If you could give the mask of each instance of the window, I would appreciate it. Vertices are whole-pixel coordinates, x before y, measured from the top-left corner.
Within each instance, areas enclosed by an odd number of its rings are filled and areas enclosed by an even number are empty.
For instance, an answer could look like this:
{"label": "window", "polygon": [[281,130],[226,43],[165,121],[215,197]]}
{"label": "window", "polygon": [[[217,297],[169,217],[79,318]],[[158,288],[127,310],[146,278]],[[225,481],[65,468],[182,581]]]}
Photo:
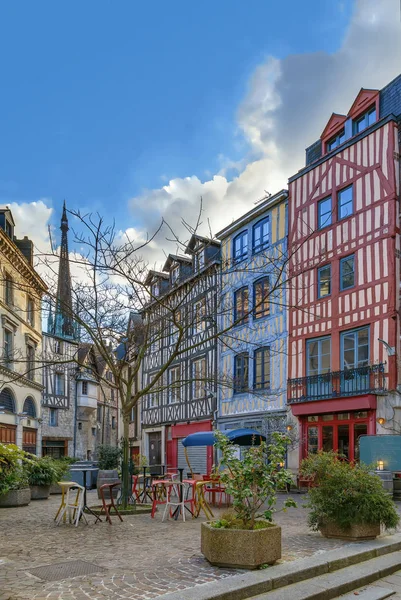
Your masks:
{"label": "window", "polygon": [[205,256],[204,249],[203,249],[197,253],[196,256],[196,266],[197,270],[201,270],[204,266],[205,262]]}
{"label": "window", "polygon": [[82,395],[88,395],[88,381],[82,381]]}
{"label": "window", "polygon": [[353,187],[352,185],[338,192],[337,200],[338,220],[341,220],[353,214]]}
{"label": "window", "polygon": [[64,373],[55,373],[55,395],[59,396],[63,396],[64,394]]}
{"label": "window", "polygon": [[98,422],[102,422],[102,405],[98,404],[97,407],[97,420]]}
{"label": "window", "polygon": [[155,282],[152,286],[152,295],[155,297],[159,296],[160,291],[159,282]]}
{"label": "window", "polygon": [[249,374],[249,357],[248,353],[242,353],[234,356],[234,393],[241,393],[247,391],[249,386],[248,382]]}
{"label": "window", "polygon": [[4,329],[4,357],[5,363],[8,368],[12,368],[13,356],[13,334],[10,330],[6,329]]}
{"label": "window", "polygon": [[13,227],[11,223],[6,219],[5,226],[5,230],[7,235],[13,240]]}
{"label": "window", "polygon": [[56,427],[58,426],[58,410],[55,408],[50,408],[49,411],[49,426]]}
{"label": "window", "polygon": [[12,277],[8,274],[6,274],[5,277],[5,303],[10,306],[14,305],[13,304],[13,281]]}
{"label": "window", "polygon": [[204,357],[193,361],[192,366],[192,373],[193,387],[192,392],[194,398],[201,398],[205,396],[205,391],[206,381],[205,383],[206,375],[206,359]]}
{"label": "window", "polygon": [[114,416],[112,416],[112,429],[116,429],[116,417]]}
{"label": "window", "polygon": [[270,312],[269,291],[269,277],[265,277],[254,282],[254,318],[257,319],[262,318],[268,316]]}
{"label": "window", "polygon": [[27,378],[31,380],[31,381],[35,379],[35,350],[33,346],[29,345],[28,344],[26,348],[27,366]]}
{"label": "window", "polygon": [[34,325],[34,301],[28,295],[27,300],[27,320],[29,324],[33,327]]}
{"label": "window", "polygon": [[331,294],[331,265],[326,265],[326,266],[319,268],[317,272],[318,276],[318,298],[322,298]]}
{"label": "window", "polygon": [[[93,427],[91,428],[92,434],[92,436],[96,436],[97,431],[96,428],[97,427]],[[89,450],[88,452],[90,452]]]}
{"label": "window", "polygon": [[369,328],[366,327],[356,330],[344,332],[341,335],[341,369],[354,369],[368,366],[369,362]]}
{"label": "window", "polygon": [[234,322],[239,325],[241,325],[248,322],[249,312],[249,298],[248,287],[244,287],[234,292]]}
{"label": "window", "polygon": [[176,283],[178,281],[179,275],[179,265],[178,265],[174,267],[171,272],[171,280],[172,284]]}
{"label": "window", "polygon": [[0,406],[4,407],[4,410],[8,412],[15,413],[16,411],[15,406],[15,402],[13,393],[10,388],[6,387],[1,390],[0,395]]}
{"label": "window", "polygon": [[256,223],[253,227],[253,252],[256,253],[261,251],[269,246],[269,217],[267,217]]}
{"label": "window", "polygon": [[323,199],[318,202],[318,229],[321,229],[329,225],[331,225],[332,221],[332,206],[331,197]]}
{"label": "window", "polygon": [[63,354],[63,345],[62,341],[58,340],[56,340],[55,343],[55,353],[61,355]]}
{"label": "window", "polygon": [[376,122],[376,108],[372,107],[367,111],[359,118],[353,122],[354,134],[356,134],[362,131],[371,125]]}
{"label": "window", "polygon": [[265,347],[259,349],[255,351],[254,356],[254,389],[266,389],[270,388],[270,347]]}
{"label": "window", "polygon": [[207,299],[203,298],[198,301],[194,303],[193,316],[193,334],[198,334],[205,330],[206,306],[206,300]]}
{"label": "window", "polygon": [[25,399],[23,407],[23,413],[25,413],[29,416],[33,418],[36,418],[36,408],[34,399],[30,396],[29,396]]}
{"label": "window", "polygon": [[110,394],[111,401],[115,401],[114,400],[115,391],[114,388],[111,388],[110,393]]}
{"label": "window", "polygon": [[243,259],[247,256],[248,248],[248,231],[243,231],[233,239],[233,257],[235,262],[239,261]]}
{"label": "window", "polygon": [[170,334],[169,332],[170,340],[170,344],[176,344],[178,340],[179,328],[178,330],[177,324],[181,324],[181,311],[176,311],[175,313],[173,312],[171,316],[170,327]]}
{"label": "window", "polygon": [[345,131],[343,128],[339,133],[328,141],[326,147],[326,151],[329,152],[342,144],[345,140]]}
{"label": "window", "polygon": [[331,340],[329,336],[324,338],[315,339],[307,341],[307,375],[310,376],[319,375],[330,372],[331,368]]}
{"label": "window", "polygon": [[180,402],[181,398],[180,379],[180,368],[181,367],[177,366],[170,369],[168,373],[168,399],[169,403],[173,403]]}
{"label": "window", "polygon": [[353,287],[355,284],[354,255],[351,255],[340,260],[340,290],[345,290]]}

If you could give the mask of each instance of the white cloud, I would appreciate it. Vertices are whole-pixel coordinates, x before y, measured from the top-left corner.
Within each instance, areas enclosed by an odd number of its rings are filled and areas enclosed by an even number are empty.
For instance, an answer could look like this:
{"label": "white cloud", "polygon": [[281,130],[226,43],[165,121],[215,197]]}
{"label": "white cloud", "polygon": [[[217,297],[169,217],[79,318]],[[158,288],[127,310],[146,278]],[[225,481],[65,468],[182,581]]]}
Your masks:
{"label": "white cloud", "polygon": [[[280,60],[270,55],[254,72],[250,78],[247,94],[238,109],[238,127],[249,143],[251,154],[257,157],[243,167],[242,161],[233,164],[226,156],[219,174],[202,183],[196,176],[173,179],[161,188],[143,192],[129,201],[129,206],[135,218],[139,218],[144,230],[151,232],[164,216],[183,240],[189,236],[181,222],[181,217],[193,225],[196,221],[202,196],[204,213],[201,232],[208,233],[209,222],[214,233],[254,206],[255,201],[264,196],[264,190],[274,193],[286,186],[288,178],[304,166],[304,149],[318,139],[332,112],[347,112],[361,87],[381,88],[401,72],[400,0],[359,0],[342,44],[338,51],[332,54],[320,52],[312,54],[292,55]],[[165,231],[158,238],[158,248],[154,245],[148,255],[151,261],[174,248],[165,241],[168,235]],[[240,170],[239,175],[228,181],[225,175],[230,166]]]}

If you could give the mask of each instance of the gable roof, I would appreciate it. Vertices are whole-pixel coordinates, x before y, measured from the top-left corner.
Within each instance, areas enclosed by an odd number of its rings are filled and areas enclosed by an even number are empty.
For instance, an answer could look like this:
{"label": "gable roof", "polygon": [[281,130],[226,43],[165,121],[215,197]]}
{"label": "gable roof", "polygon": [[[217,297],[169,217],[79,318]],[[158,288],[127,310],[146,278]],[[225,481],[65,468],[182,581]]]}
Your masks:
{"label": "gable roof", "polygon": [[352,105],[348,113],[348,117],[354,118],[354,117],[368,109],[371,104],[376,101],[379,95],[379,90],[361,88]]}
{"label": "gable roof", "polygon": [[193,234],[190,239],[187,245],[185,252],[186,254],[193,255],[197,242],[199,242],[205,246],[213,246],[220,247],[222,242],[201,236],[197,234]]}
{"label": "gable roof", "polygon": [[153,270],[149,270],[149,271],[145,280],[144,285],[148,286],[152,283],[152,279],[155,278],[161,278],[165,280],[169,279],[169,277],[167,274]]}
{"label": "gable roof", "polygon": [[332,113],[332,114],[325,127],[321,135],[321,139],[329,138],[336,133],[345,122],[348,116],[336,113]]}
{"label": "gable roof", "polygon": [[169,254],[165,264],[163,268],[163,271],[168,272],[170,269],[173,262],[177,262],[186,264],[187,265],[191,265],[192,263],[192,259],[185,256],[181,256],[177,255]]}

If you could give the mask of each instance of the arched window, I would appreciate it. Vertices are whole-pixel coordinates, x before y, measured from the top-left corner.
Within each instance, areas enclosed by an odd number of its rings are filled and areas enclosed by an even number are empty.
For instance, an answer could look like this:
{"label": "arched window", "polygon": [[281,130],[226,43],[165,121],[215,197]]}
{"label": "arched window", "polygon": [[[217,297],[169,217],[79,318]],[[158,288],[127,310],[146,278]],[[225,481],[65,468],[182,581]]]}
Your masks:
{"label": "arched window", "polygon": [[23,412],[28,414],[27,415],[33,418],[36,418],[36,408],[34,400],[32,397],[28,396],[25,401],[23,407]]}
{"label": "arched window", "polygon": [[6,387],[1,390],[0,395],[0,407],[2,407],[8,412],[16,413],[15,405],[15,402],[13,393],[11,389]]}

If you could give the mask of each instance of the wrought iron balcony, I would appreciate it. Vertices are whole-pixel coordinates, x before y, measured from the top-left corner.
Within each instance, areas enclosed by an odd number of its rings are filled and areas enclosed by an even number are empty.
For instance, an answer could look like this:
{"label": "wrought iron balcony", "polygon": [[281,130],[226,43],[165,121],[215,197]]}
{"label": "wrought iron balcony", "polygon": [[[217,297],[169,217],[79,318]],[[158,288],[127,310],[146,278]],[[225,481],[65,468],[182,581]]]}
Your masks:
{"label": "wrought iron balcony", "polygon": [[292,404],[297,403],[367,394],[379,394],[386,391],[385,367],[385,363],[379,363],[374,365],[328,373],[292,379],[288,379],[288,404]]}

